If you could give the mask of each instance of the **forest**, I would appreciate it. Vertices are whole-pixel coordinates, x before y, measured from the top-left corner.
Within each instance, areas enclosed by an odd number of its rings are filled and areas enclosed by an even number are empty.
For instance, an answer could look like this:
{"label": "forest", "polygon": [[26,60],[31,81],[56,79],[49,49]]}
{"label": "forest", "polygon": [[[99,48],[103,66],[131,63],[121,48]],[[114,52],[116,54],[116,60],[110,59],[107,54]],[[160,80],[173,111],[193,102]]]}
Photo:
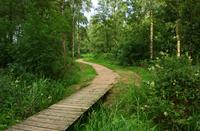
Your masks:
{"label": "forest", "polygon": [[[77,121],[70,129],[80,131],[181,131],[200,131],[200,0],[0,0],[0,131],[5,130],[35,114],[43,110],[89,85],[92,80],[99,76],[92,66],[77,62],[80,58],[86,61],[102,65],[116,72],[120,77],[103,99],[99,101],[88,111],[87,115]],[[93,3],[97,3],[96,7]]]}

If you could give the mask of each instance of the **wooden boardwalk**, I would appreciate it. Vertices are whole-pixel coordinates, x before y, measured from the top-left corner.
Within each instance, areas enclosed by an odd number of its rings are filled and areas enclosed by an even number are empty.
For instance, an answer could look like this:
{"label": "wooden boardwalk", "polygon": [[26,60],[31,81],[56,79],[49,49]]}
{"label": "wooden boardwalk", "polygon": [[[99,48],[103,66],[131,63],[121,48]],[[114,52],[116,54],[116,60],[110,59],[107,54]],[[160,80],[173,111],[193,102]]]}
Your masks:
{"label": "wooden boardwalk", "polygon": [[107,93],[115,82],[118,75],[111,70],[103,66],[96,64],[85,62],[81,60],[78,61],[80,62],[91,65],[96,71],[98,75],[96,77],[91,83],[90,85],[86,87],[66,98],[57,103],[42,111],[28,118],[24,121],[16,125],[15,125],[6,131],[63,131],[67,129],[77,120],[93,105],[103,96]]}

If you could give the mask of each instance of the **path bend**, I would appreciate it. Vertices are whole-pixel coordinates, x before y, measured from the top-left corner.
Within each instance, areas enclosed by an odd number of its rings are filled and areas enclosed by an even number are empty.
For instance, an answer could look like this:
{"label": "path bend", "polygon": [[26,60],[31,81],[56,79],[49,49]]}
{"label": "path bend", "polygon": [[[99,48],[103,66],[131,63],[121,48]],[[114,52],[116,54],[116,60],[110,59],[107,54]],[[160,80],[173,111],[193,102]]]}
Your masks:
{"label": "path bend", "polygon": [[96,70],[97,75],[93,80],[90,85],[76,92],[70,96],[64,99],[42,111],[28,118],[24,121],[18,124],[13,126],[6,131],[63,131],[67,129],[77,120],[93,105],[112,88],[112,85],[117,82],[118,74],[107,68],[101,65],[83,61],[83,60],[79,59],[78,62],[90,65]]}

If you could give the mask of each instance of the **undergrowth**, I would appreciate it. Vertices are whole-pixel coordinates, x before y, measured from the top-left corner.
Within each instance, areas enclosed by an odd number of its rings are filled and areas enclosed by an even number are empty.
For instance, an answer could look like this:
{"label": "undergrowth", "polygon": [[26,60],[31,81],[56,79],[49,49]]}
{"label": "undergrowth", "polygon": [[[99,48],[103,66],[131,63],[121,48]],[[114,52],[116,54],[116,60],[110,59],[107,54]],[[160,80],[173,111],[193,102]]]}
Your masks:
{"label": "undergrowth", "polygon": [[16,75],[16,73],[11,69],[5,69],[0,71],[0,112],[0,130],[3,130],[16,123],[38,112],[52,104],[56,102],[73,93],[76,89],[70,86],[74,84],[85,83],[89,81],[95,77],[96,73],[94,69],[90,66],[82,64],[76,64],[71,70],[67,72],[68,74],[63,79],[55,80],[47,78],[40,76],[41,77],[26,72],[20,75]]}

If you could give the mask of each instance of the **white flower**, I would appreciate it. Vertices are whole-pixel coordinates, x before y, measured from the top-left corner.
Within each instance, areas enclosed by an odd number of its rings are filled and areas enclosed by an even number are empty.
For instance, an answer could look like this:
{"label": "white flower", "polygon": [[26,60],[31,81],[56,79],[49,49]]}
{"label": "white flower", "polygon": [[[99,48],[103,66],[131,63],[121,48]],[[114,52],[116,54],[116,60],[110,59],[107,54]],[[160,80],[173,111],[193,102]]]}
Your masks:
{"label": "white flower", "polygon": [[150,84],[151,87],[155,87],[155,82],[153,80]]}
{"label": "white flower", "polygon": [[159,53],[162,55],[166,54],[162,51]]}
{"label": "white flower", "polygon": [[166,112],[162,113],[165,115],[163,116],[168,116],[168,113]]}
{"label": "white flower", "polygon": [[150,71],[154,71],[155,69],[155,67],[153,66],[147,69]]}
{"label": "white flower", "polygon": [[48,95],[48,99],[51,99],[53,97],[49,96]]}
{"label": "white flower", "polygon": [[21,81],[17,80],[16,79],[15,83],[19,83]]}

